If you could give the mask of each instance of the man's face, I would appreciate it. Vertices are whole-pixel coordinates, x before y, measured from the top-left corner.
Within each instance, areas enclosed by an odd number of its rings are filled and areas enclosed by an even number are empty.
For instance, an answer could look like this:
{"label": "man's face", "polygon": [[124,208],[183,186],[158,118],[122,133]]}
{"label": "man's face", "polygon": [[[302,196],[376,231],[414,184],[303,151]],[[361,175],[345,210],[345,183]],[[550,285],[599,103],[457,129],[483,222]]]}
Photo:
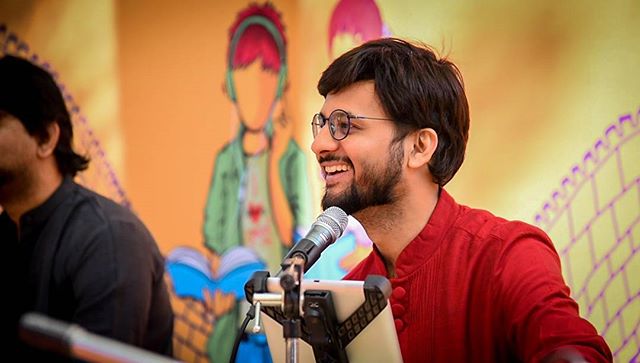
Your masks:
{"label": "man's face", "polygon": [[[322,200],[322,207],[338,206],[348,214],[353,214],[369,207],[394,203],[401,188],[401,179],[403,171],[404,155],[402,142],[393,142],[394,132],[393,120],[352,119],[349,134],[344,140],[336,141],[331,137],[328,125],[323,127],[314,140],[311,147],[319,162],[325,182],[325,194]],[[327,118],[334,109],[342,109],[353,115],[384,118],[388,118],[375,95],[373,81],[358,82],[338,93],[328,95],[320,113]]]}
{"label": "man's face", "polygon": [[22,123],[16,118],[7,114],[0,113],[0,204],[12,197],[16,197],[19,192],[28,188],[32,180],[31,176],[37,159],[37,153],[38,143],[35,137],[29,135]]}

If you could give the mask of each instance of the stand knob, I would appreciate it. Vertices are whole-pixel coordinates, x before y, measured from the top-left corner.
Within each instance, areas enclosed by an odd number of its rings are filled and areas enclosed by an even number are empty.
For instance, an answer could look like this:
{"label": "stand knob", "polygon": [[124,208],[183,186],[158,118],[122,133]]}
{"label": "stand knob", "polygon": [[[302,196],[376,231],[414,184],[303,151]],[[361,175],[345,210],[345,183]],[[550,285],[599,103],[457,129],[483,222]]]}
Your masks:
{"label": "stand knob", "polygon": [[260,315],[261,309],[261,302],[256,302],[255,305],[255,314],[254,324],[252,328],[252,332],[255,334],[260,333],[261,329],[261,313]]}

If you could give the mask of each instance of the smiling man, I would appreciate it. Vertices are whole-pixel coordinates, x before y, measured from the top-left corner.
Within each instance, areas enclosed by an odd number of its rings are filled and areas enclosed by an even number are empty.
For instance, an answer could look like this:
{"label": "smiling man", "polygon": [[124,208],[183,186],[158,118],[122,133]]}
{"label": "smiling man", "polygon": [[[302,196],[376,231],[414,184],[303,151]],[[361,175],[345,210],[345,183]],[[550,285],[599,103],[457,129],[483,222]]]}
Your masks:
{"label": "smiling man", "polygon": [[321,111],[312,118],[313,140],[312,147],[325,177],[326,187],[322,207],[338,206],[359,220],[374,244],[373,252],[346,275],[346,279],[363,280],[370,274],[386,275],[392,283],[393,292],[390,300],[404,362],[537,362],[576,361],[603,362],[612,360],[610,349],[590,323],[579,316],[578,307],[562,278],[559,258],[548,236],[537,228],[519,221],[507,221],[488,212],[460,205],[443,189],[463,163],[469,127],[469,111],[461,74],[454,64],[437,56],[432,50],[397,39],[387,38],[366,43],[340,56],[322,74],[317,89],[326,99]]}

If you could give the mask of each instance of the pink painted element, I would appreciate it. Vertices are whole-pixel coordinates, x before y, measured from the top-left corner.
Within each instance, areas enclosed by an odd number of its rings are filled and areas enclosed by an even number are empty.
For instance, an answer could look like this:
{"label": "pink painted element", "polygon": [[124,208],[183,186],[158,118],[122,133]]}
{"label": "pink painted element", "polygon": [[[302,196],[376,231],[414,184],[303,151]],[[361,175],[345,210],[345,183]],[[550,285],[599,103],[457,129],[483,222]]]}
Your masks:
{"label": "pink painted element", "polygon": [[390,33],[383,24],[380,11],[374,0],[341,0],[335,7],[330,20],[329,29],[329,41],[328,46],[329,54],[332,54],[332,49],[334,38],[339,35],[345,33],[355,35],[359,35],[363,42],[379,38]]}
{"label": "pink painted element", "polygon": [[[278,72],[281,66],[280,52],[274,38],[264,26],[254,24],[247,27],[243,32],[237,44],[232,65],[232,69],[242,68],[251,64],[257,59],[261,57],[263,69]],[[241,24],[250,17],[255,16],[260,16],[265,18],[275,26],[283,42],[283,48],[286,48],[286,39],[283,25],[280,13],[269,2],[262,5],[253,4],[239,13],[235,21],[229,31],[229,43]],[[230,46],[228,51],[232,51]]]}

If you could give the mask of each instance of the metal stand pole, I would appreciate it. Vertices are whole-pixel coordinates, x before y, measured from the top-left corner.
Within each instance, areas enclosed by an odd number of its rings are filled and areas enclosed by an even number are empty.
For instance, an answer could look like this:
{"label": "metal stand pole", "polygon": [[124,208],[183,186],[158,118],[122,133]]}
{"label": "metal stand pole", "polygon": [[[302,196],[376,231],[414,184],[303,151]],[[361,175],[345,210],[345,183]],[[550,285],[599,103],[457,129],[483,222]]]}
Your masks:
{"label": "metal stand pole", "polygon": [[283,334],[286,341],[286,363],[297,363],[299,359],[298,340],[301,336],[301,321],[302,317],[301,310],[301,286],[303,275],[305,260],[299,257],[293,257],[286,260],[283,266],[283,273],[280,278],[280,284],[284,292],[284,300],[283,311],[286,321],[283,325]]}
{"label": "metal stand pole", "polygon": [[[299,359],[298,339],[301,337],[302,317],[301,286],[305,262],[304,258],[297,256],[293,256],[285,261],[282,265],[284,269],[280,275],[280,284],[283,290],[283,294],[275,293],[253,293],[252,298],[252,302],[256,308],[256,320],[252,331],[257,332],[260,330],[260,310],[262,306],[280,306],[284,315],[285,319],[282,323],[283,327],[283,335],[286,345],[286,363],[297,363]],[[263,277],[265,282],[268,276],[268,272]]]}

